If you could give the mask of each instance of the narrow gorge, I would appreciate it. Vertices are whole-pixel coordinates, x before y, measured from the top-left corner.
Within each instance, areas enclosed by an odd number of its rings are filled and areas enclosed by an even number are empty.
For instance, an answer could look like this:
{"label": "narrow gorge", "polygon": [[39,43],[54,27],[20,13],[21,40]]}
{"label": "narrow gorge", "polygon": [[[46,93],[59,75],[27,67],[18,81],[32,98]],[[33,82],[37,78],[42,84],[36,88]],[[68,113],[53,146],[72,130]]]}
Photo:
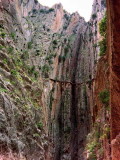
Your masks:
{"label": "narrow gorge", "polygon": [[88,22],[76,12],[72,14],[68,13],[63,7],[61,3],[55,5],[51,8],[42,5],[36,0],[0,0],[0,160],[120,160],[120,51],[120,19],[120,4],[119,0],[94,0],[92,8],[91,18]]}

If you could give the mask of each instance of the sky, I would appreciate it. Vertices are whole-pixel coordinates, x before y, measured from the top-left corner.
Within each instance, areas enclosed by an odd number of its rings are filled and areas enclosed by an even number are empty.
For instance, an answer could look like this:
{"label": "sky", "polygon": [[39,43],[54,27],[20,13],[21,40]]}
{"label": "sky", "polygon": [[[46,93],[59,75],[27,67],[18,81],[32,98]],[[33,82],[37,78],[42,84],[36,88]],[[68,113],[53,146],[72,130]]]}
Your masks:
{"label": "sky", "polygon": [[58,3],[62,3],[63,7],[67,12],[72,13],[78,11],[80,15],[80,16],[84,17],[87,22],[89,20],[91,15],[92,9],[93,0],[38,0],[41,4],[47,6],[51,7],[55,4]]}

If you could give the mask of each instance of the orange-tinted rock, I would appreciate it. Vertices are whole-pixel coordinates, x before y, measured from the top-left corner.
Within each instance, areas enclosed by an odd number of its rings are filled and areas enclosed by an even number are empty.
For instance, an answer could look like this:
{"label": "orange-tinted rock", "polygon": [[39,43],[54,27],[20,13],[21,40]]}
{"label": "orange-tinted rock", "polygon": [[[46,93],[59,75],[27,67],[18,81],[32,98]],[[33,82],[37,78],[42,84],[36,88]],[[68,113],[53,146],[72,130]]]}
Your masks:
{"label": "orange-tinted rock", "polygon": [[63,14],[64,16],[63,8],[61,4],[57,4],[53,7],[56,9],[56,16],[54,21],[53,24],[52,28],[54,32],[58,32],[61,27],[62,27],[63,23]]}
{"label": "orange-tinted rock", "polygon": [[113,139],[111,143],[112,151],[112,155],[111,153],[112,159],[113,160],[120,160],[120,134],[115,138],[117,139]]}
{"label": "orange-tinted rock", "polygon": [[108,31],[109,36],[108,39],[109,45],[110,65],[110,78],[111,96],[110,104],[111,108],[111,130],[112,150],[112,160],[119,160],[120,158],[120,143],[119,145],[120,139],[120,135],[119,137],[120,131],[120,29],[119,31],[120,25],[120,1],[116,0],[107,0],[108,15],[109,25],[109,33]]}

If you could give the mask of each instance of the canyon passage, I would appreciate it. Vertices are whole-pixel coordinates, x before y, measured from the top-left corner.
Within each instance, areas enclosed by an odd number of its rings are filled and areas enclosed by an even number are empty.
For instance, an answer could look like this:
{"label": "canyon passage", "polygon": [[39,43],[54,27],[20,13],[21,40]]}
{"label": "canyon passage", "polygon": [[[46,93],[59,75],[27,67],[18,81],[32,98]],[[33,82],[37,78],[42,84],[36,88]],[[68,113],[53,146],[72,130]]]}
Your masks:
{"label": "canyon passage", "polygon": [[76,12],[71,14],[65,10],[61,3],[56,4],[51,7],[44,6],[36,0],[0,0],[0,160],[120,160],[120,50],[120,0],[94,0],[93,3],[91,17],[88,22]]}

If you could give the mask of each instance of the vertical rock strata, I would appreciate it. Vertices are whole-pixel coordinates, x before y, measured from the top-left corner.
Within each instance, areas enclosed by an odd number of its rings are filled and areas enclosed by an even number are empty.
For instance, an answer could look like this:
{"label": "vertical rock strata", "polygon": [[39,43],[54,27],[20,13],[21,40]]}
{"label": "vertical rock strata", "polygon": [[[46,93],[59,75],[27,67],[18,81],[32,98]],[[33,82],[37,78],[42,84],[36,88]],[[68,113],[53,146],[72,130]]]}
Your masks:
{"label": "vertical rock strata", "polygon": [[120,66],[119,55],[119,37],[120,33],[119,29],[120,23],[118,19],[120,18],[120,11],[119,13],[120,2],[115,0],[116,1],[109,1],[109,0],[107,1],[108,13],[109,21],[108,25],[109,27],[108,35],[109,49],[108,51],[110,56],[109,60],[110,66],[110,82],[111,96],[110,100],[111,112],[111,138],[112,144],[111,142],[112,158],[114,160],[116,160],[120,158],[120,120],[119,107],[120,109],[120,100],[119,96],[120,90],[120,69],[119,64]]}
{"label": "vertical rock strata", "polygon": [[[113,3],[108,1],[108,10],[114,10],[113,14],[109,13],[108,16],[110,20],[109,27],[113,24],[109,31],[112,36],[109,37],[111,46],[109,46],[111,55],[107,52],[104,56],[100,57],[98,44],[102,37],[99,32],[99,23],[105,14],[106,4],[105,0],[94,0],[91,18],[87,23],[77,12],[70,14],[64,10],[62,4],[57,4],[50,8],[43,6],[36,0],[0,0],[0,88],[0,159],[37,160],[110,160],[111,152],[110,141],[112,137],[112,152],[113,160],[119,160],[119,113],[118,107],[119,101],[119,64],[118,57],[119,45],[117,45],[119,40],[119,30],[115,29],[115,25],[119,25],[119,21],[117,21],[114,15],[119,15],[116,1]],[[107,95],[107,101],[110,93],[111,89],[111,112],[108,102],[104,103],[100,98]],[[112,45],[112,37],[114,42]],[[114,154],[117,150],[117,155]],[[110,82],[108,79],[110,76]],[[115,114],[118,118],[115,118]],[[111,129],[111,138],[110,136]]]}

